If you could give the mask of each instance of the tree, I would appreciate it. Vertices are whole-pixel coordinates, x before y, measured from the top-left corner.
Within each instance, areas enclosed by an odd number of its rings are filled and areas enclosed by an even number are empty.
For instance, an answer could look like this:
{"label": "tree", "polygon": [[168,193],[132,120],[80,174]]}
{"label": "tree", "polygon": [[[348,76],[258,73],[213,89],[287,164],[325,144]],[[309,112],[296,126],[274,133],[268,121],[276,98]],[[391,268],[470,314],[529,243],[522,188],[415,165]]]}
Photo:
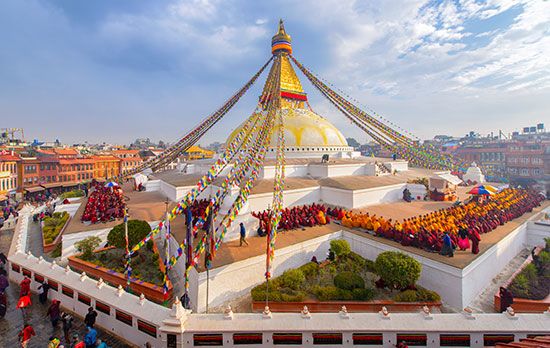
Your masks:
{"label": "tree", "polygon": [[360,147],[360,143],[355,139],[350,137],[351,138],[346,138],[346,140],[349,146],[354,147],[352,148],[356,148]]}
{"label": "tree", "polygon": [[340,258],[348,255],[351,253],[351,249],[349,243],[345,240],[332,240],[330,243],[330,251],[332,251],[336,257],[336,258]]}
{"label": "tree", "polygon": [[375,262],[376,271],[383,281],[385,285],[392,289],[403,289],[411,285],[414,285],[419,278],[421,271],[421,264],[410,256],[400,252],[387,251],[379,254]]}
{"label": "tree", "polygon": [[[141,220],[128,220],[128,234],[129,248],[132,248],[138,243],[142,240],[151,232],[151,228],[149,224],[145,221]],[[118,248],[122,249],[126,247],[125,234],[125,230],[124,223],[121,223],[113,228],[109,233],[107,238],[109,245]]]}
{"label": "tree", "polygon": [[75,247],[78,252],[82,253],[81,258],[85,260],[90,260],[93,256],[93,251],[101,244],[101,240],[99,237],[93,236],[84,239],[76,243],[75,242]]}

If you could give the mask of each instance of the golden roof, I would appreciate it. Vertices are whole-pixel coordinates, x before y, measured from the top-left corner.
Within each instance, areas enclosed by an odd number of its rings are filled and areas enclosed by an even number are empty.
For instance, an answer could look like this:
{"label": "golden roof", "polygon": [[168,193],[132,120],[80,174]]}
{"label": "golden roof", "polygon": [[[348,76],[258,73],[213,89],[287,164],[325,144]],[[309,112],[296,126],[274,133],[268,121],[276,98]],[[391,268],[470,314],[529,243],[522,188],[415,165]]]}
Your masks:
{"label": "golden roof", "polygon": [[294,70],[287,55],[281,57],[281,79],[280,77],[281,90],[287,91],[295,93],[304,93],[301,83]]}

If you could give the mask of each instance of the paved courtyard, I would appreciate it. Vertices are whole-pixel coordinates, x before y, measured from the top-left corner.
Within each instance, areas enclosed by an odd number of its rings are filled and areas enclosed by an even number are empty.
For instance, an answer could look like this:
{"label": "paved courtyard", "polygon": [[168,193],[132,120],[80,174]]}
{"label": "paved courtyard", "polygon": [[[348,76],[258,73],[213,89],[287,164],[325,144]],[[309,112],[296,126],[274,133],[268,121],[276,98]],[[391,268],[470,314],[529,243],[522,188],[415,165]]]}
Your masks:
{"label": "paved courtyard", "polygon": [[[23,326],[23,319],[20,311],[15,308],[18,299],[19,291],[19,285],[10,282],[10,286],[7,290],[8,304],[8,310],[5,317],[0,320],[0,347],[9,347],[14,348],[20,346],[18,342],[18,334]],[[52,327],[48,318],[46,318],[46,314],[49,303],[45,305],[40,304],[36,295],[32,295],[32,300],[33,304],[31,308],[28,312],[28,321],[34,329],[37,335],[30,341],[29,348],[43,348],[47,347],[49,336],[54,335],[61,339],[64,344],[63,335],[60,325],[56,330],[52,330]],[[4,230],[0,232],[0,251],[7,255],[11,241],[13,232],[12,230]],[[109,347],[132,347],[121,342],[114,337],[100,331],[98,337],[108,344]],[[86,332],[82,319],[75,317],[73,324],[74,328],[73,331],[78,333],[82,340]]]}

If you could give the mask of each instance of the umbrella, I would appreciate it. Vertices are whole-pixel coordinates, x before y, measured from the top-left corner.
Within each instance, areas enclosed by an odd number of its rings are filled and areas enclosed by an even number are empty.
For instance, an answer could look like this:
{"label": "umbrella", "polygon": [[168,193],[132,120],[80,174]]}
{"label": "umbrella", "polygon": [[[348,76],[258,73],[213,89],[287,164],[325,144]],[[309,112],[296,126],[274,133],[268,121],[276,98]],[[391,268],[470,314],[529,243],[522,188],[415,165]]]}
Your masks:
{"label": "umbrella", "polygon": [[108,187],[112,187],[119,186],[118,183],[112,181],[107,183],[103,186]]}
{"label": "umbrella", "polygon": [[490,185],[483,186],[485,185],[481,185],[475,187],[467,193],[470,193],[468,194],[481,195],[492,195],[496,192],[498,191],[493,187],[491,186],[492,189],[485,187]]}

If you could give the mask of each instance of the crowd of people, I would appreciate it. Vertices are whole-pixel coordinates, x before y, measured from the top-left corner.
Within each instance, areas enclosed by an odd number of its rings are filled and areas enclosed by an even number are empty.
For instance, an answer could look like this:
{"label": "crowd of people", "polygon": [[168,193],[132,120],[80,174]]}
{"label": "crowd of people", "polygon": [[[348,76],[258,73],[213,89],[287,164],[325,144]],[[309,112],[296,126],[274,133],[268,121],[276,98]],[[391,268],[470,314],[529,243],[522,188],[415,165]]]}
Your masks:
{"label": "crowd of people", "polygon": [[106,187],[101,183],[95,181],[92,185],[92,190],[88,198],[82,218],[82,221],[86,222],[90,222],[93,224],[100,222],[106,222],[121,218],[124,216],[125,203],[122,189],[118,186],[110,187]]}
{"label": "crowd of people", "polygon": [[373,232],[378,236],[393,240],[400,243],[404,246],[413,246],[448,256],[453,256],[453,252],[457,247],[462,250],[467,250],[472,243],[472,253],[479,254],[479,243],[481,239],[481,234],[491,231],[511,220],[531,211],[544,200],[544,196],[534,191],[522,189],[508,189],[503,190],[480,202],[474,200],[466,204],[454,206],[429,213],[397,221],[368,213],[347,211],[341,219],[342,225],[351,228],[362,228]]}
{"label": "crowd of people", "polygon": [[[331,222],[330,221],[332,214],[331,209],[322,204],[313,203],[309,205],[304,205],[286,208],[281,211],[282,216],[277,229],[283,231],[320,225],[324,225]],[[253,212],[252,215],[259,219],[259,224],[258,233],[260,236],[265,235],[270,228],[269,228],[271,221],[271,210],[265,210],[261,212]]]}
{"label": "crowd of people", "polygon": [[[97,313],[92,307],[89,307],[88,312],[84,319],[84,323],[86,327],[86,333],[81,340],[79,334],[74,326],[74,318],[70,313],[62,311],[61,305],[61,301],[54,298],[48,306],[47,302],[49,289],[49,284],[45,281],[39,287],[39,301],[43,306],[47,306],[45,317],[49,319],[52,327],[52,334],[49,338],[48,343],[48,348],[74,347],[75,348],[108,348],[107,344],[98,339],[98,333],[94,326],[96,321]],[[27,347],[36,333],[33,327],[29,322],[28,310],[32,305],[31,294],[30,290],[31,280],[26,276],[20,283],[19,299],[15,308],[20,309],[23,320],[23,327],[18,335],[21,347]],[[1,268],[0,275],[0,297],[4,310],[0,312],[3,316],[7,305],[5,299],[5,291],[9,284],[5,278],[5,271]],[[60,327],[63,334],[62,336],[56,334]]]}

